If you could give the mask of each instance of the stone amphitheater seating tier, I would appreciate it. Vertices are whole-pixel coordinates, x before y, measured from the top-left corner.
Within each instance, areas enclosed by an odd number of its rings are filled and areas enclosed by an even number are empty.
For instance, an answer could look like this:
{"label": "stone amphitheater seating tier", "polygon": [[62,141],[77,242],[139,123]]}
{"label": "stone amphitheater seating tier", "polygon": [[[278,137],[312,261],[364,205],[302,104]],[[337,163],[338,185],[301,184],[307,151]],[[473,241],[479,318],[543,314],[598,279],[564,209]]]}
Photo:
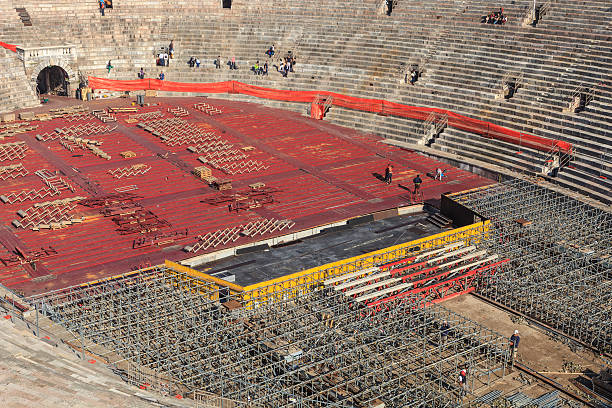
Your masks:
{"label": "stone amphitheater seating tier", "polygon": [[[601,151],[612,146],[611,120],[612,96],[609,80],[612,74],[612,42],[609,30],[609,2],[557,0],[536,27],[522,27],[520,18],[531,4],[528,0],[499,2],[510,19],[504,27],[480,24],[479,17],[491,11],[491,2],[483,0],[464,2],[446,0],[400,1],[390,17],[377,10],[378,0],[275,2],[265,0],[256,2],[234,1],[231,9],[222,9],[219,1],[190,1],[147,0],[145,7],[139,0],[121,0],[103,19],[92,1],[59,0],[55,2],[26,0],[11,5],[27,8],[34,26],[24,27],[16,16],[0,26],[0,41],[32,45],[64,44],[69,39],[77,47],[78,69],[86,74],[121,79],[135,79],[138,68],[143,66],[149,77],[155,77],[163,68],[167,80],[191,82],[213,82],[231,79],[272,88],[299,90],[324,90],[365,97],[382,98],[411,105],[438,107],[525,132],[572,142],[579,152],[572,171],[562,172],[559,181],[578,177],[594,191],[609,191],[610,159],[602,160]],[[414,142],[420,138],[420,124],[398,118],[380,117],[331,107],[327,121],[376,132],[386,137],[406,142]],[[274,43],[279,56],[292,49],[298,60],[295,73],[284,79],[270,66],[270,75],[264,78],[253,75],[248,69],[256,60],[268,60],[263,52]],[[482,155],[499,158],[498,164],[519,171],[542,163],[528,163],[541,157],[504,155],[498,144],[481,141],[477,150],[467,144],[462,156],[478,158]],[[595,98],[583,112],[571,115],[561,112],[569,103],[571,92],[579,86],[596,88]],[[510,100],[495,99],[502,77],[509,71],[521,71],[524,76],[524,84]],[[155,67],[154,51],[175,39],[176,53],[169,67]],[[424,73],[415,86],[403,83],[404,74],[411,63],[419,63]],[[234,55],[241,70],[214,69],[213,61],[219,54],[224,62]],[[268,105],[306,111],[306,106],[259,100]],[[200,57],[203,65],[198,69],[188,67],[187,61],[191,55]],[[110,58],[115,68],[108,75],[104,67]],[[434,149],[442,149],[443,144],[433,144]]]}
{"label": "stone amphitheater seating tier", "polygon": [[127,384],[100,361],[92,359],[81,360],[77,355],[72,353],[64,346],[56,346],[57,340],[53,338],[45,339],[45,335],[41,335],[42,339],[37,338],[17,319],[17,327],[10,320],[3,318],[0,322],[0,347],[3,351],[3,356],[0,362],[0,402],[3,408],[31,407],[35,406],[65,408],[79,407],[100,408],[107,407],[128,408],[142,408],[156,406],[169,406],[177,408],[188,406],[177,400],[175,402]]}

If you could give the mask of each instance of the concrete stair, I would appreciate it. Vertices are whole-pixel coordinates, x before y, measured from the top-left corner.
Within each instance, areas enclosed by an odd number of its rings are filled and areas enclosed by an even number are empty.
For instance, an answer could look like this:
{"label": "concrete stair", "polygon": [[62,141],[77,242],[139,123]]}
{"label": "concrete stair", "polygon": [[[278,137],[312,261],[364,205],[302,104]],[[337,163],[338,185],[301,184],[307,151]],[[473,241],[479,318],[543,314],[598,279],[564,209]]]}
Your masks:
{"label": "concrete stair", "polygon": [[426,220],[440,228],[442,228],[451,227],[452,223],[452,220],[439,213],[435,213],[431,215],[430,215]]}

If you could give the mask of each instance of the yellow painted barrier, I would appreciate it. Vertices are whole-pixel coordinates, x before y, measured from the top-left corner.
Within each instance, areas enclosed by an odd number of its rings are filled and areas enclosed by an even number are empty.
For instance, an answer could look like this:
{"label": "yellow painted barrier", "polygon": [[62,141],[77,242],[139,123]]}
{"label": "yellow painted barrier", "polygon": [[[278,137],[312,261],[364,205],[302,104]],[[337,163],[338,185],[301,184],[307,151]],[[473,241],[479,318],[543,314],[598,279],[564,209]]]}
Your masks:
{"label": "yellow painted barrier", "polygon": [[151,266],[129,272],[104,278],[98,279],[93,281],[89,281],[78,285],[80,287],[86,287],[95,285],[104,282],[108,281],[122,278],[148,271],[157,268],[157,266]]}
{"label": "yellow painted barrier", "polygon": [[239,293],[244,291],[244,288],[241,286],[224,280],[207,274],[169,260],[165,260],[165,265],[167,268],[175,270],[175,271],[184,273],[188,276],[201,280],[215,284],[216,286],[225,287],[230,289],[235,292]]}
{"label": "yellow painted barrier", "polygon": [[[242,296],[243,305],[251,309],[262,303],[266,303],[295,297],[311,291],[315,288],[321,286],[325,279],[345,274],[401,259],[429,249],[462,240],[469,244],[476,243],[487,237],[490,221],[481,222],[389,247],[357,256],[341,260],[244,287],[204,273],[172,261],[166,260],[164,264],[166,268],[165,273],[181,273],[202,282],[202,287],[194,290],[199,290],[208,295],[213,300],[219,300],[219,288],[228,288],[231,294]],[[86,286],[139,273],[153,269],[158,266],[154,266],[120,275],[85,283],[79,286]]]}
{"label": "yellow painted barrier", "polygon": [[415,255],[429,248],[436,247],[457,241],[462,240],[469,244],[476,243],[485,237],[489,229],[490,220],[473,224],[419,239],[350,258],[323,265],[245,287],[242,298],[245,305],[250,308],[262,303],[291,298],[310,291],[321,285],[323,280],[333,277],[404,258],[410,255]]}

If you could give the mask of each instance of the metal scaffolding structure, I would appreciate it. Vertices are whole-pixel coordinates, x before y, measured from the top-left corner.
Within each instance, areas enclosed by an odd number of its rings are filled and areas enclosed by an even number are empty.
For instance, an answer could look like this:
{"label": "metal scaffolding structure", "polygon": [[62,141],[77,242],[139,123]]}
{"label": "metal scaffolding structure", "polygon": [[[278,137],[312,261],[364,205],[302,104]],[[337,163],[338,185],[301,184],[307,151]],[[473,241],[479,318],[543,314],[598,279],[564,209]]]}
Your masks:
{"label": "metal scaffolding structure", "polygon": [[[505,374],[508,357],[507,339],[481,325],[437,305],[425,307],[417,300],[411,303],[404,300],[376,313],[369,313],[367,308],[359,308],[342,294],[318,284],[308,283],[299,296],[264,298],[254,307],[240,307],[240,294],[220,291],[224,289],[180,272],[160,266],[114,278],[35,296],[27,299],[36,309],[80,338],[87,351],[102,356],[127,374],[127,378],[135,384],[158,389],[163,392],[193,396],[207,407],[228,406],[271,407],[442,407],[460,404],[463,391],[457,381],[459,371],[466,368],[470,392],[484,387]],[[451,329],[442,329],[441,325],[446,319]]]}
{"label": "metal scaffolding structure", "polygon": [[504,270],[483,280],[478,289],[480,294],[544,323],[605,353],[612,351],[612,215],[574,199],[525,180],[513,180],[471,191],[451,195],[452,199],[478,214],[491,220],[491,227],[488,239],[481,241],[478,246],[511,260]]}

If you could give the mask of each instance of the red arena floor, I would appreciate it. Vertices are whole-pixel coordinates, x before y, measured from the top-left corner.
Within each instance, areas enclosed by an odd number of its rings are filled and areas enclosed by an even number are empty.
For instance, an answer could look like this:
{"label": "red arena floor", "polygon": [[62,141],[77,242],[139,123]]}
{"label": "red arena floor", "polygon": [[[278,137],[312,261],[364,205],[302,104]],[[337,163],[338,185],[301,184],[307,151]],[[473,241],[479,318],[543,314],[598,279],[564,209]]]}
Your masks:
{"label": "red arena floor", "polygon": [[[254,104],[199,98],[155,98],[147,101],[151,106],[137,107],[137,112],[112,112],[116,120],[106,123],[91,114],[76,115],[29,123],[37,129],[6,136],[0,143],[0,218],[0,283],[26,295],[52,290],[162,262],[166,259],[181,260],[210,252],[391,208],[415,204],[415,199],[409,191],[416,173],[423,178],[423,200],[437,200],[442,192],[464,190],[492,183],[486,179],[412,152],[380,143],[380,138],[304,117],[296,113],[267,108]],[[213,178],[231,181],[232,190],[217,191],[193,171],[201,165],[209,169]],[[87,106],[89,110],[132,106],[127,99],[94,101]],[[378,179],[389,162],[394,165],[394,182],[390,186]],[[448,178],[441,182],[428,177],[438,167],[446,168]]]}

